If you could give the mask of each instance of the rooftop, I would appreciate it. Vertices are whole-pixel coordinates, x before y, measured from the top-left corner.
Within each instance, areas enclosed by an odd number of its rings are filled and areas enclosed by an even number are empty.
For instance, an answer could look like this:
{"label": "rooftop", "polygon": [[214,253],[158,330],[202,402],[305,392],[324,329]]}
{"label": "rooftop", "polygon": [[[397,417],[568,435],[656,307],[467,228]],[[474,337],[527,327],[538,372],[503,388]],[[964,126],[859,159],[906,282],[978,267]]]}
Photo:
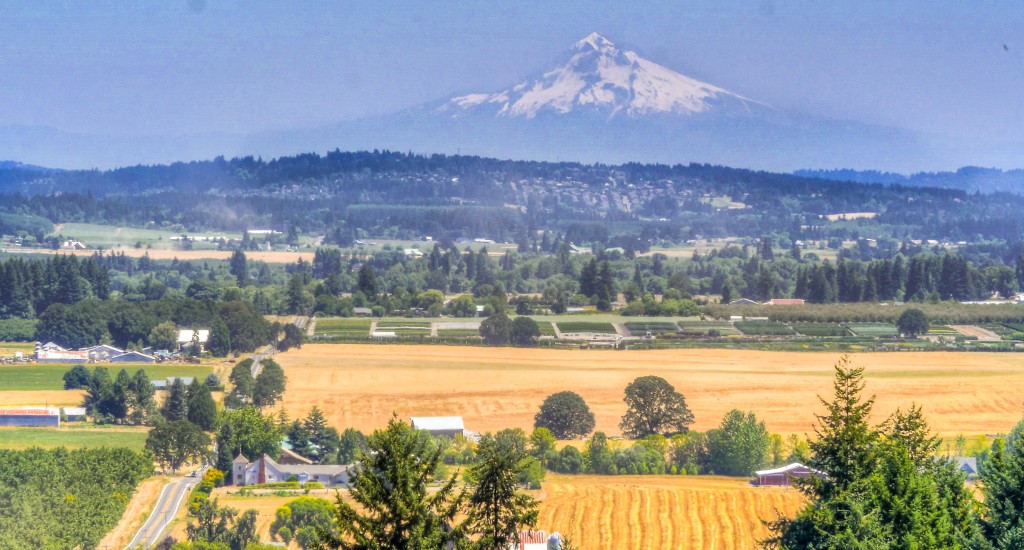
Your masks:
{"label": "rooftop", "polygon": [[411,417],[411,424],[413,428],[425,430],[464,430],[464,424],[462,416],[449,416],[445,417]]}

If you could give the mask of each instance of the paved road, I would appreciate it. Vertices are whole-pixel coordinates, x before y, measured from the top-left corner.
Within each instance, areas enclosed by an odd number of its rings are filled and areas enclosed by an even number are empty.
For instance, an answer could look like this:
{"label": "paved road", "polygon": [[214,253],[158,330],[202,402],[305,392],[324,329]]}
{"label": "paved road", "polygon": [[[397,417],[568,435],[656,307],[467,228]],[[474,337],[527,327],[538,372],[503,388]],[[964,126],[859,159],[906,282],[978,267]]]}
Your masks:
{"label": "paved road", "polygon": [[126,548],[147,548],[158,543],[168,523],[173,520],[183,502],[186,502],[192,487],[199,481],[199,477],[193,478],[186,477],[173,479],[162,490],[152,513]]}

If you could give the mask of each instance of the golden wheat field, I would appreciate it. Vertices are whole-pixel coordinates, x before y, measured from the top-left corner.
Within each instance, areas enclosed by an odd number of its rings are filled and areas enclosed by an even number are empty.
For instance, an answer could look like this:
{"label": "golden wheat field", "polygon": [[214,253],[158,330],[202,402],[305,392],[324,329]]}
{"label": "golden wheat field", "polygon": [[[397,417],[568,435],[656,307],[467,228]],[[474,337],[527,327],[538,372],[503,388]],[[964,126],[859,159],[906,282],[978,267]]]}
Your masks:
{"label": "golden wheat field", "polygon": [[776,511],[792,517],[803,503],[803,497],[793,488],[755,488],[744,479],[710,476],[570,476],[550,474],[543,488],[538,527],[549,532],[557,531],[573,540],[577,547],[588,549],[726,549],[753,548],[769,533],[760,521],[777,518]]}
{"label": "golden wheat field", "polygon": [[[802,496],[792,488],[755,488],[745,479],[712,476],[568,476],[549,473],[542,490],[531,492],[540,502],[537,528],[569,536],[579,548],[590,550],[628,548],[632,550],[754,548],[757,541],[768,534],[761,521],[776,518],[776,512],[792,516],[802,504]],[[292,496],[234,496],[232,488],[219,488],[213,494],[220,503],[240,510],[255,509],[258,513],[257,529],[263,540],[269,540],[269,528],[277,508],[296,497]],[[184,522],[174,525],[172,533],[180,538],[184,535]],[[333,494],[316,495],[333,500]]]}
{"label": "golden wheat field", "polygon": [[[546,395],[569,389],[582,395],[596,415],[597,429],[615,435],[626,404],[622,401],[624,387],[639,375],[663,376],[684,395],[697,420],[692,428],[703,431],[717,426],[724,414],[734,408],[754,411],[775,433],[812,433],[816,413],[823,410],[816,395],[829,396],[837,353],[716,350],[668,350],[642,351],[524,349],[401,345],[313,344],[276,356],[288,378],[283,404],[292,418],[305,414],[315,404],[325,411],[332,426],[370,430],[384,426],[393,411],[401,418],[424,415],[463,415],[468,429],[483,432],[512,427],[531,429],[534,416]],[[875,419],[880,421],[895,408],[921,404],[933,429],[943,435],[1005,433],[1020,419],[1024,393],[1024,355],[1006,353],[899,352],[851,354],[853,365],[866,367],[867,394],[876,394]]]}

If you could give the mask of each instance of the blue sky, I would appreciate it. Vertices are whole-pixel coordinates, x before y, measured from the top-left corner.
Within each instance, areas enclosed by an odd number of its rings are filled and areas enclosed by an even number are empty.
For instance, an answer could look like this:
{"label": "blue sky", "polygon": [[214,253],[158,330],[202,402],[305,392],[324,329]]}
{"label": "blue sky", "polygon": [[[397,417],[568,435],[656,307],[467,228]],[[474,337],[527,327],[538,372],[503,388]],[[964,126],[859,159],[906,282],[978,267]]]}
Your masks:
{"label": "blue sky", "polygon": [[640,7],[623,2],[254,2],[183,0],[96,2],[0,1],[0,125],[41,125],[69,132],[131,136],[251,132],[311,127],[397,110],[457,93],[498,90],[552,64],[576,41],[594,30],[672,69],[778,107],[941,134],[1024,141],[1024,10],[1014,2],[753,1],[728,3],[698,0],[648,3]]}

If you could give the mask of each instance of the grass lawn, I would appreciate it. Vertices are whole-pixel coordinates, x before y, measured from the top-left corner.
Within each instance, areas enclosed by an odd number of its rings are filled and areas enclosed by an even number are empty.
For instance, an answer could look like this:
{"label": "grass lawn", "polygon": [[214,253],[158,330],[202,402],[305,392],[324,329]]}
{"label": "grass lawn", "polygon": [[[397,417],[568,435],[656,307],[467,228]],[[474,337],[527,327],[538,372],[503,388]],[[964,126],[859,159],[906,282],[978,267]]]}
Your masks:
{"label": "grass lawn", "polygon": [[144,428],[124,427],[103,427],[90,425],[65,427],[58,428],[29,428],[25,427],[9,428],[0,428],[0,448],[17,450],[32,447],[50,448],[63,446],[72,449],[86,447],[126,447],[139,452],[144,448],[148,430]]}
{"label": "grass lawn", "polygon": [[363,318],[319,318],[316,320],[315,335],[320,336],[368,336],[372,320]]}
{"label": "grass lawn", "polygon": [[[62,364],[33,364],[0,365],[0,391],[63,390],[63,375],[74,365]],[[125,365],[115,364],[102,364],[109,371],[112,379],[116,376],[120,369],[125,368],[131,376],[139,369],[143,369],[151,380],[165,378],[169,376],[189,376],[203,379],[213,371],[211,366],[180,364]],[[93,366],[86,366],[91,370]]]}
{"label": "grass lawn", "polygon": [[611,334],[616,334],[616,331],[612,323],[608,322],[569,321],[561,321],[557,323],[560,331],[564,333],[572,333],[585,332]]}
{"label": "grass lawn", "polygon": [[542,336],[554,336],[555,332],[551,322],[543,318],[533,317],[538,326],[539,331]]}
{"label": "grass lawn", "polygon": [[846,326],[858,336],[867,337],[889,337],[899,335],[898,330],[893,324],[887,323],[847,323]]}

